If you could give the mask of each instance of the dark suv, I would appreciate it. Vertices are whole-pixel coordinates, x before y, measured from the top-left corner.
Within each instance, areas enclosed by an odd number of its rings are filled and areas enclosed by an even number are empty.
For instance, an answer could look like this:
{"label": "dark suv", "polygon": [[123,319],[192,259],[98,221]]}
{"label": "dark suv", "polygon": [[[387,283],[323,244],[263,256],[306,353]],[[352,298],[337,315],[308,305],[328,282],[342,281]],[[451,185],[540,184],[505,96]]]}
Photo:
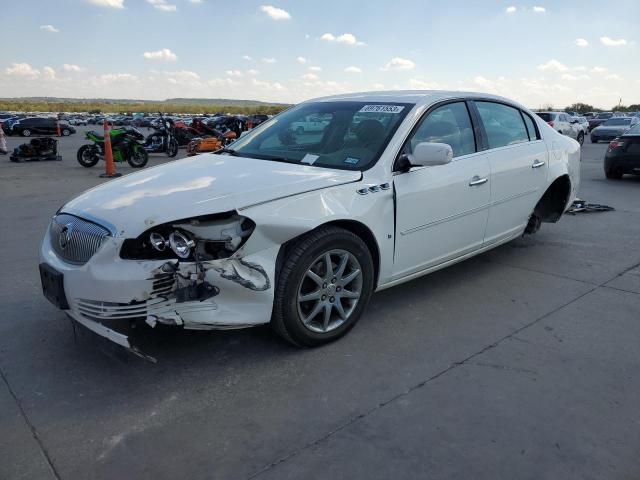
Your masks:
{"label": "dark suv", "polygon": [[[22,119],[12,125],[12,132],[10,133],[28,137],[34,134],[39,135],[53,135],[57,134],[57,120],[53,118],[30,117]],[[67,136],[77,131],[71,126],[65,123],[60,122],[59,124],[61,135]]]}

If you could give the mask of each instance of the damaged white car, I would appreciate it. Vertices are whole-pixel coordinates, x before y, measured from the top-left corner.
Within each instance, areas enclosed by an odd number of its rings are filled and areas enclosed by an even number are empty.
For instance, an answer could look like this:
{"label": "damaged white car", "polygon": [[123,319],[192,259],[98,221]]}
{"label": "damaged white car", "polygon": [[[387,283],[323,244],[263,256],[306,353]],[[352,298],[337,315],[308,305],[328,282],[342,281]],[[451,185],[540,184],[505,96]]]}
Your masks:
{"label": "damaged white car", "polygon": [[[342,95],[304,102],[263,123],[224,150],[177,161],[126,176],[86,191],[60,208],[52,220],[42,244],[40,271],[45,296],[80,324],[134,351],[127,330],[136,323],[173,325],[189,329],[231,329],[270,323],[279,334],[296,345],[313,346],[332,341],[348,332],[363,314],[372,293],[437,270],[538,229],[541,222],[556,222],[575,198],[580,172],[580,145],[558,133],[524,107],[504,98],[482,94],[454,92],[410,91]],[[294,127],[311,116],[328,120],[319,131],[301,131]]]}

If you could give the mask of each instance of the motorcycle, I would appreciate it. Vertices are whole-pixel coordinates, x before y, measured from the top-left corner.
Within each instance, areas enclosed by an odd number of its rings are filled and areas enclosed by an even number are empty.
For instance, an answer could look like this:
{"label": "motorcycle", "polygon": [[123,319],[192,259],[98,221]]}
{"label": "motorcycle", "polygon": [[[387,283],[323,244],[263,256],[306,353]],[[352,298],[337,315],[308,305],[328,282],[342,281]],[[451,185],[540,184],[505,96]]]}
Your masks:
{"label": "motorcycle", "polygon": [[187,156],[193,156],[202,153],[213,152],[225,147],[236,140],[237,136],[235,132],[227,129],[223,132],[219,130],[211,129],[213,133],[211,136],[206,136],[193,139],[187,146]]}
{"label": "motorcycle", "polygon": [[147,136],[144,145],[145,150],[149,153],[165,153],[168,157],[172,158],[177,155],[179,148],[179,144],[175,134],[175,126],[173,120],[166,118],[160,112],[159,125],[153,125],[150,127],[156,131]]}
{"label": "motorcycle", "polygon": [[[140,142],[144,139],[144,135],[135,128],[114,128],[110,132],[113,160],[116,162],[122,162],[126,161],[131,167],[138,168],[144,167],[148,161],[148,154],[144,147]],[[81,146],[77,153],[77,161],[84,167],[89,168],[95,166],[100,159],[104,159],[105,149],[103,136],[94,131],[87,131],[85,137],[94,143]]]}

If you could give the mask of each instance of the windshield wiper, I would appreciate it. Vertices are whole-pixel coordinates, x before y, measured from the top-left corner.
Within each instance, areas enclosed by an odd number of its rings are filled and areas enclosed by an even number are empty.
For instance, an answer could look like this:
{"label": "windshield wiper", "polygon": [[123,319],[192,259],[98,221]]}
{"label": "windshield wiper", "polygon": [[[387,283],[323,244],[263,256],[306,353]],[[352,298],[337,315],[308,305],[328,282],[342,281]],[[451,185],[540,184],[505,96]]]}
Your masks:
{"label": "windshield wiper", "polygon": [[239,156],[239,154],[233,149],[225,148],[223,148],[218,150],[214,153],[219,154],[226,153],[232,156]]}

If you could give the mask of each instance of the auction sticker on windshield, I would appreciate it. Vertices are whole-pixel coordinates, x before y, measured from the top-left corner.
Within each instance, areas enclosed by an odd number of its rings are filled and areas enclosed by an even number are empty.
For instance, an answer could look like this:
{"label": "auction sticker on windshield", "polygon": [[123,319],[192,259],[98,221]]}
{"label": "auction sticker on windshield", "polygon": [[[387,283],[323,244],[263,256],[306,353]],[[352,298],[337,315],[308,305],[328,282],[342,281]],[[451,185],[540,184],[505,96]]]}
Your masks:
{"label": "auction sticker on windshield", "polygon": [[391,113],[396,114],[401,112],[404,108],[404,106],[394,105],[364,105],[358,113]]}

